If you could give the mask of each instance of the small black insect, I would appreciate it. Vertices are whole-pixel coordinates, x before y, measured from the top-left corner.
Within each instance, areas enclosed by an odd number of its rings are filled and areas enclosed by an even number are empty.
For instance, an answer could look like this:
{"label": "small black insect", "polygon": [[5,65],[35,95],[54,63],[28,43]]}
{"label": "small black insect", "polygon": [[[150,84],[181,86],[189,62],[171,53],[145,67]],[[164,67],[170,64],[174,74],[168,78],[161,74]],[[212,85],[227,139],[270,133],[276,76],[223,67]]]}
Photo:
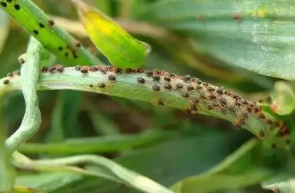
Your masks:
{"label": "small black insect", "polygon": [[5,79],[3,82],[4,85],[7,85],[11,82],[7,79]]}
{"label": "small black insect", "polygon": [[115,81],[116,80],[116,76],[114,75],[109,75],[108,78],[110,81]]}
{"label": "small black insect", "polygon": [[159,81],[160,80],[160,76],[155,75],[154,77],[153,75],[153,80],[155,81]]}
{"label": "small black insect", "polygon": [[172,89],[172,85],[169,83],[165,83],[164,86],[164,88],[169,90]]}
{"label": "small black insect", "polygon": [[105,88],[107,86],[103,83],[98,83],[98,87],[101,88]]}
{"label": "small black insect", "polygon": [[170,82],[171,80],[171,78],[167,76],[165,76],[164,79],[165,81]]}
{"label": "small black insect", "polygon": [[147,77],[152,77],[153,76],[153,72],[151,71],[147,71],[146,74]]}
{"label": "small black insect", "polygon": [[194,90],[194,87],[190,85],[188,85],[187,88],[188,91],[190,91]]}
{"label": "small black insect", "polygon": [[138,83],[144,84],[145,83],[145,79],[141,77],[138,77],[137,80]]}
{"label": "small black insect", "polygon": [[160,87],[156,85],[153,85],[152,88],[154,91],[160,91]]}
{"label": "small black insect", "polygon": [[182,97],[186,97],[185,98],[189,97],[189,93],[188,92],[185,92],[181,93]]}
{"label": "small black insect", "polygon": [[183,84],[181,83],[177,83],[176,86],[176,88],[181,89],[183,88]]}

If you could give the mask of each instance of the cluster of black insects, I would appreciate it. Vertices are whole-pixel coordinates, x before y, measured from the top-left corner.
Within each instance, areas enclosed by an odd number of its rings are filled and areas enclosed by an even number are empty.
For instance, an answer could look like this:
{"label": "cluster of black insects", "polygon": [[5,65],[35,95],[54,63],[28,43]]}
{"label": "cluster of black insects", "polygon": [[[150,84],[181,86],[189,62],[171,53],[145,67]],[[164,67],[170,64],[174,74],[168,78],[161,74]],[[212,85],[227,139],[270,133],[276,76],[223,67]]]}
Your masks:
{"label": "cluster of black insects", "polygon": [[[198,104],[205,104],[207,110],[219,111],[223,114],[227,114],[230,113],[235,115],[236,119],[234,123],[236,126],[241,128],[245,124],[250,115],[255,116],[266,123],[270,128],[274,127],[279,128],[279,135],[282,137],[289,135],[288,131],[285,124],[280,122],[275,122],[265,116],[261,108],[254,102],[248,101],[232,91],[226,90],[221,87],[217,87],[212,85],[197,78],[193,78],[188,75],[184,76],[180,76],[166,71],[155,70],[135,69],[128,68],[124,70],[110,66],[104,65],[97,65],[93,66],[76,66],[75,70],[81,73],[81,75],[86,76],[90,73],[99,72],[106,75],[109,81],[114,82],[117,80],[117,76],[121,74],[132,74],[143,75],[136,78],[137,84],[144,85],[147,81],[151,81],[154,83],[151,87],[152,91],[158,92],[162,90],[169,91],[178,91],[182,97],[189,99],[189,103],[186,109],[186,112],[190,113],[198,111]],[[41,73],[48,73],[52,74],[57,73],[64,73],[65,69],[61,64],[49,67],[46,66],[41,69]],[[108,84],[100,82],[96,85],[90,84],[89,87],[93,87],[96,86],[101,89],[106,88]],[[7,74],[7,78],[12,78],[20,75],[19,71]],[[165,105],[164,101],[158,99],[157,104],[160,105]],[[258,136],[260,138],[266,137],[264,133],[260,132]],[[2,84],[9,84],[9,79],[5,79]],[[287,140],[286,144],[290,144],[290,140]]]}

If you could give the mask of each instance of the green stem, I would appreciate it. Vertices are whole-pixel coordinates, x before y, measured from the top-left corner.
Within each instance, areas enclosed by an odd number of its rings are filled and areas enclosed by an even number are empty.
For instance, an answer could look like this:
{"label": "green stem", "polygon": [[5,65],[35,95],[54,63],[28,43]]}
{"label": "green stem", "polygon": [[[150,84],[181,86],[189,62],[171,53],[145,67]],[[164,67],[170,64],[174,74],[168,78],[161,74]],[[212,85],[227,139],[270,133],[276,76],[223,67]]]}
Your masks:
{"label": "green stem", "polygon": [[51,143],[47,144],[35,143],[26,143],[19,147],[19,151],[26,153],[31,153],[62,154],[66,154],[89,153],[94,153],[111,152],[120,151],[148,144],[157,141],[163,137],[164,133],[155,131],[149,131],[138,135],[123,135],[89,138],[75,139],[67,140],[63,143]]}
{"label": "green stem", "polygon": [[[114,162],[101,156],[91,155],[87,155],[75,156],[63,158],[50,159],[38,160],[31,160],[18,152],[13,153],[13,160],[15,165],[21,168],[30,169],[35,169],[43,171],[50,170],[59,170],[70,171],[87,175],[97,176],[107,178],[111,180],[123,183],[138,189],[144,192],[151,193],[149,192],[158,193],[173,193],[173,192],[159,184],[146,177],[129,170]],[[93,164],[98,167],[100,172],[96,172],[92,170],[84,170],[70,165],[76,165],[77,164]]]}
{"label": "green stem", "polygon": [[23,57],[24,61],[27,61],[22,65],[21,70],[20,87],[23,93],[26,106],[25,114],[19,129],[6,140],[5,144],[9,153],[12,153],[22,144],[36,133],[41,123],[41,114],[39,109],[37,92],[36,88],[38,84],[39,74],[40,70],[39,69],[39,63],[40,65],[42,55],[44,51],[42,46],[36,39],[32,37],[29,43],[29,45],[26,53]]}
{"label": "green stem", "polygon": [[[201,81],[199,79],[179,76],[162,71],[156,71],[150,72],[139,69],[129,70],[128,68],[126,73],[108,66],[102,66],[91,67],[82,67],[80,71],[73,67],[65,68],[60,72],[54,68],[50,70],[43,70],[38,86],[38,90],[77,90],[98,93],[132,99],[150,102],[157,105],[163,105],[181,109],[191,113],[197,113],[211,116],[229,121],[241,128],[244,128],[260,138],[272,143],[276,143],[276,146],[286,146],[289,142],[289,135],[286,134],[282,136],[281,128],[283,128],[284,123],[276,121],[273,117],[264,113],[258,105],[254,102],[249,101],[234,93]],[[19,76],[10,79],[11,84],[6,85],[0,84],[0,89],[7,89],[16,90],[20,89],[20,85]],[[4,82],[5,78],[0,81]]]}

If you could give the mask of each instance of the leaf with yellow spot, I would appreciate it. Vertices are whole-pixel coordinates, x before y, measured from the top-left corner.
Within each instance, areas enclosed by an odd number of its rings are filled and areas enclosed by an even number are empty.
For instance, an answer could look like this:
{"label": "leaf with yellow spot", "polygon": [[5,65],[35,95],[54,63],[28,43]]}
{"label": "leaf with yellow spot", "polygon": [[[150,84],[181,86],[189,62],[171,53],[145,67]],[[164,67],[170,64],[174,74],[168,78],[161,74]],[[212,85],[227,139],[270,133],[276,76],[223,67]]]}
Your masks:
{"label": "leaf with yellow spot", "polygon": [[134,38],[127,32],[118,24],[109,17],[100,11],[93,7],[79,0],[73,0],[78,12],[79,17],[89,36],[92,41],[96,46],[108,59],[114,66],[122,68],[135,68],[143,66],[147,55],[150,51],[150,46],[147,44]]}
{"label": "leaf with yellow spot", "polygon": [[37,189],[36,189],[25,186],[15,186],[13,189],[13,193],[34,193],[42,191]]}

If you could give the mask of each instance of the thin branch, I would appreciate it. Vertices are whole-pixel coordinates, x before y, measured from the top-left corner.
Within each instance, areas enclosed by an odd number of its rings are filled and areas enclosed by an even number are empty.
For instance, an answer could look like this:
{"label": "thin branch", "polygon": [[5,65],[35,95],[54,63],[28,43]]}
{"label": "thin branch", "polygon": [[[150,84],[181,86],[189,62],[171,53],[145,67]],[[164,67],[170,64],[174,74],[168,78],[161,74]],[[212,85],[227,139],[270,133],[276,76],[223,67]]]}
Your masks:
{"label": "thin branch", "polygon": [[[192,78],[188,76],[180,76],[163,71],[150,71],[139,69],[128,69],[124,72],[109,66],[92,66],[74,67],[64,68],[60,65],[49,68],[43,68],[38,87],[39,90],[65,90],[63,89],[85,91],[150,102],[156,105],[163,105],[181,109],[189,113],[197,113],[211,116],[227,120],[231,122],[239,128],[245,128],[259,138],[274,144],[273,146],[284,147],[290,144],[289,135],[285,123],[277,121],[269,115],[263,112],[261,108],[254,102],[248,101],[235,93],[202,81],[196,78]],[[16,76],[8,79],[6,78],[0,80],[0,91],[3,87],[6,89],[16,90],[20,89],[20,78]]]}

